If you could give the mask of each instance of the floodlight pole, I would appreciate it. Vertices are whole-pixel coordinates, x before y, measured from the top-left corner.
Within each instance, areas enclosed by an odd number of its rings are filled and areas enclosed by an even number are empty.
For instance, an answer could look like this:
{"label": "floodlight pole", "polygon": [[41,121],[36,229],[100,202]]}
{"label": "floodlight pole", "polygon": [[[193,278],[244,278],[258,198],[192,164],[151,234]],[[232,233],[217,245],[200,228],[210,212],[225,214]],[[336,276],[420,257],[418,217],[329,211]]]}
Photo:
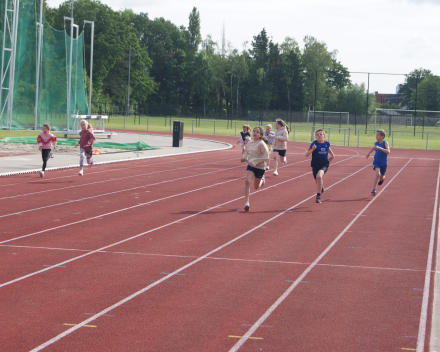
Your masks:
{"label": "floodlight pole", "polygon": [[368,84],[367,91],[366,108],[366,121],[365,130],[365,134],[367,134],[367,130],[368,126],[367,128],[368,120],[368,114],[369,98],[369,87],[370,73],[368,73]]}
{"label": "floodlight pole", "polygon": [[89,89],[89,101],[88,114],[91,115],[92,95],[92,79],[93,59],[93,55],[94,35],[94,21],[90,21],[86,20],[85,19],[84,24],[88,23],[91,24],[91,45],[90,64]]}
{"label": "floodlight pole", "polygon": [[14,0],[14,8],[12,29],[11,42],[11,50],[10,65],[9,86],[8,103],[7,120],[8,118],[9,129],[13,128],[12,127],[12,121],[13,99],[14,86],[15,70],[16,46],[17,38],[18,24],[19,4],[19,0]]}
{"label": "floodlight pole", "polygon": [[34,130],[37,130],[38,108],[39,92],[39,83],[40,69],[41,49],[41,45],[43,26],[42,22],[43,10],[43,0],[40,0],[40,12],[38,26],[39,26],[38,47],[37,67],[36,78],[36,88],[35,107],[34,128]]}
{"label": "floodlight pole", "polygon": [[[127,97],[127,114],[126,112],[127,118],[129,115],[129,104],[130,86],[130,77],[131,59],[131,29],[130,31],[130,36],[129,53],[129,61],[128,76],[128,80]],[[134,23],[130,23],[130,26],[134,26]]]}
{"label": "floodlight pole", "polygon": [[[418,91],[417,93],[418,80],[419,76],[417,73],[416,78],[416,89],[415,94],[416,92],[415,99],[415,105],[414,122],[414,136],[415,138],[416,129],[416,125],[417,109],[417,95]],[[423,132],[422,135],[423,137]]]}
{"label": "floodlight pole", "polygon": [[[72,69],[72,60],[73,42],[73,38],[74,18],[72,17],[64,17],[65,21],[66,19],[70,20],[71,24],[70,29],[70,51],[69,72],[68,86],[67,95],[67,131],[69,131],[70,121],[70,110],[71,90]],[[72,0],[71,11],[73,14],[73,0]]]}

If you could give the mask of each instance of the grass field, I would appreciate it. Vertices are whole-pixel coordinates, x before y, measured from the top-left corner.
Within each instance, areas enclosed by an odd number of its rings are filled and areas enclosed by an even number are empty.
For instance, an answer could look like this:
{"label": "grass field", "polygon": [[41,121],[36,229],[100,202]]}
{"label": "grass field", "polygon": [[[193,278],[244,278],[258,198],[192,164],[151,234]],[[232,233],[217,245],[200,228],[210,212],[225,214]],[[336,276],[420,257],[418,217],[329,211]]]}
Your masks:
{"label": "grass field", "polygon": [[[184,133],[211,135],[239,136],[242,129],[242,125],[246,123],[253,127],[258,124],[254,121],[232,120],[233,122],[208,120],[197,120],[192,118],[170,117],[166,118],[162,117],[118,117],[112,116],[106,124],[106,128],[119,129],[165,132],[171,132],[173,120],[184,121]],[[440,127],[424,127],[424,134],[421,127],[417,126],[415,136],[413,127],[395,126],[394,132],[390,134],[388,131],[388,125],[376,125],[376,129],[382,128],[387,131],[387,135],[386,139],[392,148],[427,149],[436,150],[440,150]],[[356,131],[353,126],[341,126],[340,130],[338,125],[325,125],[327,136],[327,140],[336,145],[365,146],[372,146],[375,140],[375,132],[374,125],[368,125],[369,130],[365,131],[365,126],[358,126]],[[312,131],[313,127],[304,123],[295,122],[291,126],[291,132],[288,140],[302,141],[307,142],[311,141]],[[4,130],[0,130],[0,138],[11,136],[31,136],[37,133],[29,130],[20,131],[16,130],[10,131]],[[48,122],[63,124],[55,115]],[[316,125],[314,131],[321,126]],[[62,133],[56,136],[63,137]],[[272,122],[273,127],[276,122]]]}

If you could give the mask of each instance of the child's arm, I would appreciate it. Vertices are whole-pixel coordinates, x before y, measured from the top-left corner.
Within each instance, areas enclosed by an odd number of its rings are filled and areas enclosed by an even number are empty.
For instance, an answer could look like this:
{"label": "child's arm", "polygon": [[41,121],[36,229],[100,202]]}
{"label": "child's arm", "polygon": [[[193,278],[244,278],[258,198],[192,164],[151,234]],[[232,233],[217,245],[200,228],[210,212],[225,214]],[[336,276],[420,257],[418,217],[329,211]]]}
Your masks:
{"label": "child's arm", "polygon": [[385,153],[388,154],[390,154],[390,148],[388,142],[385,142],[385,148],[382,148],[376,145],[375,148],[376,149],[380,150]]}
{"label": "child's arm", "polygon": [[376,145],[367,153],[366,158],[368,159],[371,153],[376,149]]}
{"label": "child's arm", "polygon": [[288,141],[288,135],[286,130],[284,131],[280,134],[281,135],[276,136],[276,139],[283,141]]}
{"label": "child's arm", "polygon": [[329,157],[329,162],[331,162],[334,158],[335,156],[333,152],[329,146],[329,150],[328,150],[331,155],[330,159]]}
{"label": "child's arm", "polygon": [[316,145],[314,144],[312,148],[306,151],[305,157],[307,157],[316,149]]}
{"label": "child's arm", "polygon": [[54,136],[52,140],[53,149],[56,149],[57,142],[57,138]]}

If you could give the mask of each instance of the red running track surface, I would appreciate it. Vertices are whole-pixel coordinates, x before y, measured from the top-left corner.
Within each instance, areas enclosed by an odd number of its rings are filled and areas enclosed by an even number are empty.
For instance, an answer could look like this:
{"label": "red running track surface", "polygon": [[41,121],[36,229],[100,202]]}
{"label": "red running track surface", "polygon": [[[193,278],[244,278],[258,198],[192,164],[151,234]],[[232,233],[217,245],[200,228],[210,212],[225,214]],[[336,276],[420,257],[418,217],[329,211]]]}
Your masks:
{"label": "red running track surface", "polygon": [[392,351],[413,350],[428,351],[432,300],[434,262],[427,268],[435,244],[440,153],[392,149],[386,180],[374,199],[370,195],[374,174],[371,167],[372,159],[365,160],[366,148],[332,147],[337,156],[324,178],[326,190],[321,204],[314,203],[315,187],[308,159],[303,157],[307,143],[288,143],[288,166],[280,168],[278,178],[268,171],[265,188],[251,192],[251,211],[243,212],[244,165],[239,162],[240,150],[235,143],[238,138],[205,136],[210,139],[234,143],[230,150],[97,166],[86,170],[84,178],[77,177],[74,170],[50,171],[43,180],[31,174],[0,178],[0,264],[2,269],[0,283],[0,345],[4,351],[234,351]]}

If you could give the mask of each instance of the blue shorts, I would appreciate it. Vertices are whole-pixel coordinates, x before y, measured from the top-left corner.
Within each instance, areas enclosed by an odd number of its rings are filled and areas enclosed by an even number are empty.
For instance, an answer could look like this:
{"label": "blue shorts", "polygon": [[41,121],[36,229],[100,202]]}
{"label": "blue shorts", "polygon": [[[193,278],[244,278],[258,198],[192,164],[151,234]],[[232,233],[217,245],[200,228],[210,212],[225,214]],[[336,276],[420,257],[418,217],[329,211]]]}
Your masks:
{"label": "blue shorts", "polygon": [[286,153],[286,150],[281,150],[273,149],[273,152],[278,152],[278,153],[281,157],[285,157]]}
{"label": "blue shorts", "polygon": [[248,165],[246,170],[248,170],[253,172],[255,177],[261,179],[263,176],[265,172],[265,170],[264,169],[260,169],[252,167],[253,166]]}
{"label": "blue shorts", "polygon": [[381,175],[385,175],[387,169],[387,165],[384,165],[380,166],[376,164],[373,164],[373,170],[377,170],[375,169],[378,168],[380,169],[380,173]]}

